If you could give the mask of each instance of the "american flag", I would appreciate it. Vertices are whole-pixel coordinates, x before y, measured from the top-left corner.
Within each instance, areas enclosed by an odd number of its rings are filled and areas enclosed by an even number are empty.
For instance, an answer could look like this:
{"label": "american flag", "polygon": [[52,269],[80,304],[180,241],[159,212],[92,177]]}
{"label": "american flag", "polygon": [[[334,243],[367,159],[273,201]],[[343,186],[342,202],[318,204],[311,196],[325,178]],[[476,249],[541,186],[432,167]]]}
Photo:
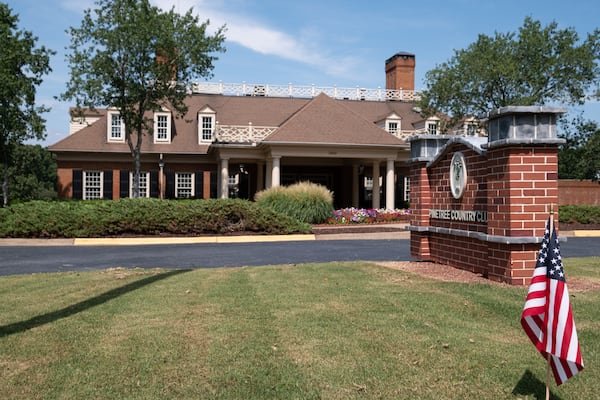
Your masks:
{"label": "american flag", "polygon": [[572,314],[556,230],[553,226],[550,233],[550,218],[546,225],[546,229],[537,260],[521,319],[521,323],[526,333],[537,349],[546,359],[550,356],[550,363],[557,385],[560,385],[583,369],[583,363],[575,325]]}

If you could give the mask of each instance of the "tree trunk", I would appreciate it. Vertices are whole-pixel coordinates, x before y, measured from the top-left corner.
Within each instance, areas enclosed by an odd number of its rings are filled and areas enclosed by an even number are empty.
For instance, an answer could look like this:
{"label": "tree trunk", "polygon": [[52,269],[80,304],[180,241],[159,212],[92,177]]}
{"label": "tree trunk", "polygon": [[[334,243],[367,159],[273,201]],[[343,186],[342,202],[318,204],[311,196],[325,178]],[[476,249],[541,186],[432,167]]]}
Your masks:
{"label": "tree trunk", "polygon": [[3,178],[2,188],[3,196],[3,201],[2,206],[6,208],[9,204],[9,184],[8,163],[6,160],[3,165],[4,165]]}
{"label": "tree trunk", "polygon": [[140,198],[140,167],[141,169],[140,153],[139,149],[136,149],[133,154],[134,158],[134,168],[132,186],[132,198]]}

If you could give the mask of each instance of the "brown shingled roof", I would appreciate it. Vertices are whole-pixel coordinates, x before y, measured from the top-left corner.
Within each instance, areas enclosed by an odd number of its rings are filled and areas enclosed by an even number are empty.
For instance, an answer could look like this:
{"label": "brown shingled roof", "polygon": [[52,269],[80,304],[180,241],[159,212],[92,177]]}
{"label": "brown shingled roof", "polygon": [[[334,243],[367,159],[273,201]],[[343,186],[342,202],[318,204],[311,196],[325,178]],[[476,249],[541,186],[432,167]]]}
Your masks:
{"label": "brown shingled roof", "polygon": [[281,125],[281,127],[265,139],[265,143],[281,142],[343,144],[388,145],[402,145],[404,142],[375,125],[373,121],[369,121],[342,104],[326,95],[321,93]]}
{"label": "brown shingled roof", "polygon": [[[187,97],[188,113],[182,118],[172,119],[173,134],[171,143],[155,144],[151,136],[147,135],[143,140],[142,153],[207,154],[209,145],[198,143],[198,132],[197,113],[207,105],[216,112],[216,121],[222,125],[245,125],[279,127],[265,142],[293,142],[343,144],[396,145],[405,143],[375,125],[394,112],[402,117],[402,129],[412,129],[413,123],[421,118],[419,114],[412,110],[414,104],[403,102],[386,102],[335,100],[323,94],[312,99],[244,96],[228,96],[212,94],[195,94]],[[50,146],[49,150],[59,152],[63,151],[104,152],[129,153],[129,149],[126,143],[107,143],[107,112],[99,109],[100,119],[92,124]]]}

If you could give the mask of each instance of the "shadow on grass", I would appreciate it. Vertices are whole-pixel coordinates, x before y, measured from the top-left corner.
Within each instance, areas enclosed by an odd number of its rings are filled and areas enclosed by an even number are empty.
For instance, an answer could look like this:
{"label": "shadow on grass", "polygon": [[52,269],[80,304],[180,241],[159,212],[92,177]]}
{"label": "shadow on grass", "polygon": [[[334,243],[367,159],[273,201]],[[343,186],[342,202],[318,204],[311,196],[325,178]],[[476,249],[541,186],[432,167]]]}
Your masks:
{"label": "shadow on grass", "polygon": [[130,292],[172,276],[191,271],[188,268],[183,270],[174,270],[144,278],[128,284],[108,291],[91,298],[69,306],[62,309],[39,315],[24,321],[14,323],[0,327],[0,337],[2,337],[26,331],[30,329],[50,323],[73,315],[109,301]]}
{"label": "shadow on grass", "polygon": [[[526,369],[526,371],[521,378],[511,393],[514,395],[526,396],[527,399],[531,395],[533,399],[540,400],[544,400],[546,397],[546,387],[545,383],[541,381],[530,371]],[[550,400],[561,400],[561,398],[557,396],[550,392]]]}

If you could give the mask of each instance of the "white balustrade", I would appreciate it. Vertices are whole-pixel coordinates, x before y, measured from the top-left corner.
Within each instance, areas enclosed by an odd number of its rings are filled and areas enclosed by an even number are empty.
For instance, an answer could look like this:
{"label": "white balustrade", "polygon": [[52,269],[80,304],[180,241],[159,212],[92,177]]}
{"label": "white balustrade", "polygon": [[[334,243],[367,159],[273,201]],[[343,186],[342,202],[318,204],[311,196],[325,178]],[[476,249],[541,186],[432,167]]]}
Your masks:
{"label": "white balustrade", "polygon": [[257,84],[251,84],[244,82],[240,84],[216,82],[197,82],[192,85],[191,89],[192,93],[201,94],[216,94],[236,96],[279,97],[310,98],[315,97],[321,93],[324,93],[333,98],[338,99],[372,101],[413,101],[418,100],[419,96],[417,92],[408,90],[370,89],[357,87],[355,88],[344,88],[320,86],[295,86],[291,84],[283,85]]}

